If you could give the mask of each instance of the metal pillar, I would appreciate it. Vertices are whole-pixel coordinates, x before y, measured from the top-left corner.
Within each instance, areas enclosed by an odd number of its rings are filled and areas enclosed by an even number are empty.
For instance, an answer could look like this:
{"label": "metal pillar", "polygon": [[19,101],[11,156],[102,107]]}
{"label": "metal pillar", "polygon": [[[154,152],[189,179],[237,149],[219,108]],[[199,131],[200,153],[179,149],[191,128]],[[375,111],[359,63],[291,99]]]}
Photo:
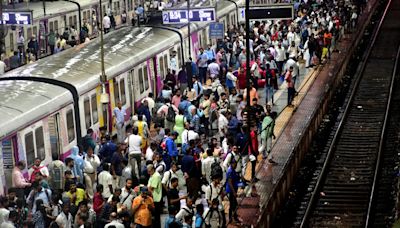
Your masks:
{"label": "metal pillar", "polygon": [[191,37],[190,22],[189,14],[190,12],[190,0],[187,0],[187,10],[188,26],[187,24],[188,28],[188,60],[191,56]]}
{"label": "metal pillar", "polygon": [[66,82],[61,81],[50,78],[35,77],[21,76],[9,76],[11,77],[6,77],[0,78],[0,81],[29,81],[40,82],[57,86],[67,89],[71,94],[73,98],[74,112],[75,129],[76,131],[77,144],[80,145],[82,144],[81,124],[80,121],[79,100],[79,95],[77,89],[73,85]]}
{"label": "metal pillar", "polygon": [[82,24],[81,11],[81,6],[78,2],[71,0],[62,0],[60,1],[64,1],[76,4],[78,7],[78,18],[79,32],[79,34],[82,28],[82,26],[81,22]]}
{"label": "metal pillar", "polygon": [[46,7],[45,0],[42,0],[43,6],[44,17],[45,15],[46,17]]}

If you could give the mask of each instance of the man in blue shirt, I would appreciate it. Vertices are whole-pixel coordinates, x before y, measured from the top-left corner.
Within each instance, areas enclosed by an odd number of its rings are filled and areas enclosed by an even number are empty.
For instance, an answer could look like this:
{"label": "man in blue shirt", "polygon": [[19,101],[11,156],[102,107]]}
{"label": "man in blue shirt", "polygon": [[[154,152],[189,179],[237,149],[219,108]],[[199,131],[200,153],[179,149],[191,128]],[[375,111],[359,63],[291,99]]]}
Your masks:
{"label": "man in blue shirt", "polygon": [[171,158],[172,160],[177,161],[178,152],[177,147],[174,141],[175,141],[179,134],[179,133],[175,131],[173,132],[172,132],[170,136],[166,139],[166,147],[168,154]]}
{"label": "man in blue shirt", "polygon": [[50,206],[51,195],[52,193],[50,189],[48,189],[42,188],[42,185],[38,182],[40,181],[36,181],[32,183],[32,189],[28,197],[27,198],[27,204],[32,206],[32,213],[35,213],[36,211],[36,202],[39,198],[40,199],[42,200],[44,205],[46,206]]}
{"label": "man in blue shirt", "polygon": [[117,107],[114,108],[113,113],[113,120],[114,126],[117,130],[118,142],[123,142],[125,138],[125,133],[123,128],[126,114],[126,110],[123,106],[122,108],[122,104],[119,100],[117,103]]}
{"label": "man in blue shirt", "polygon": [[117,149],[117,145],[113,142],[108,134],[105,137],[106,143],[103,144],[100,149],[99,152],[100,157],[102,162],[105,163],[109,163],[111,162],[111,158],[113,154]]}
{"label": "man in blue shirt", "polygon": [[228,193],[229,203],[230,201],[229,214],[229,219],[230,223],[237,223],[239,222],[238,217],[236,210],[238,205],[237,198],[237,194],[238,186],[240,179],[239,175],[236,172],[237,161],[235,159],[231,159],[231,164],[227,171],[226,176],[226,193]]}

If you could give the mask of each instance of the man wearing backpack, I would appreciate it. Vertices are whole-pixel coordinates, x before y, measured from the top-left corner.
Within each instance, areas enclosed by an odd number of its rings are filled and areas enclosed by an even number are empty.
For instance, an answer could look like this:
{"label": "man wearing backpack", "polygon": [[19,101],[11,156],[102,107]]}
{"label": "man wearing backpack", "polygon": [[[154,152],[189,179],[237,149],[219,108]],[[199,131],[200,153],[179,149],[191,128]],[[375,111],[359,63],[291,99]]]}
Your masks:
{"label": "man wearing backpack", "polygon": [[48,167],[49,173],[49,181],[50,187],[54,190],[58,190],[62,192],[62,191],[64,188],[64,182],[65,182],[64,178],[64,174],[66,170],[66,166],[65,165],[62,161],[58,159],[58,154],[56,153],[52,153],[52,157],[53,161],[51,162],[50,163]]}
{"label": "man wearing backpack", "polygon": [[178,113],[179,112],[178,108],[173,105],[170,101],[169,99],[165,99],[165,103],[158,109],[157,114],[163,116],[165,119],[165,128],[168,129],[173,130],[173,128],[175,124],[175,117]]}
{"label": "man wearing backpack", "polygon": [[185,217],[186,216],[190,215],[193,216],[194,214],[193,206],[194,200],[195,199],[191,197],[187,197],[186,200],[186,205],[182,207],[181,208],[178,213],[177,213],[175,217],[177,221],[183,222]]}

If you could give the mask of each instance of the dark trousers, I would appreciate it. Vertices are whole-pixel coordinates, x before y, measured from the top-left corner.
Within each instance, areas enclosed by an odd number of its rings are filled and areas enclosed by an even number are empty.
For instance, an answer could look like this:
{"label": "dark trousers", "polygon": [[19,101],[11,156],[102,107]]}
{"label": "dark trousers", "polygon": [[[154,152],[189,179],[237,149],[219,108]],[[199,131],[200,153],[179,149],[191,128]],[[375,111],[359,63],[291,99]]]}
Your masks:
{"label": "dark trousers", "polygon": [[160,218],[162,211],[163,207],[163,203],[161,202],[154,202],[154,204],[155,208],[153,213],[154,219],[153,226],[151,227],[156,228],[161,228],[161,223]]}
{"label": "dark trousers", "polygon": [[202,84],[203,83],[206,81],[206,77],[207,69],[206,67],[199,67],[199,80]]}
{"label": "dark trousers", "polygon": [[288,90],[288,105],[291,105],[295,94],[295,88],[289,87]]}
{"label": "dark trousers", "polygon": [[278,72],[275,72],[278,74],[279,73],[280,76],[282,74],[282,70],[284,62],[285,61],[277,61],[276,64],[277,64]]}
{"label": "dark trousers", "polygon": [[235,219],[239,218],[237,216],[237,210],[236,212],[238,204],[238,203],[236,198],[233,193],[229,193],[229,196],[228,194],[230,204],[229,209],[229,221],[231,222],[233,218]]}
{"label": "dark trousers", "polygon": [[50,51],[52,56],[54,53],[54,51],[55,45],[49,45]]}
{"label": "dark trousers", "polygon": [[[253,180],[255,177],[256,172],[256,168],[257,159],[255,160],[253,161],[251,161],[252,167],[252,176],[251,174]],[[256,157],[257,158],[257,155]]]}

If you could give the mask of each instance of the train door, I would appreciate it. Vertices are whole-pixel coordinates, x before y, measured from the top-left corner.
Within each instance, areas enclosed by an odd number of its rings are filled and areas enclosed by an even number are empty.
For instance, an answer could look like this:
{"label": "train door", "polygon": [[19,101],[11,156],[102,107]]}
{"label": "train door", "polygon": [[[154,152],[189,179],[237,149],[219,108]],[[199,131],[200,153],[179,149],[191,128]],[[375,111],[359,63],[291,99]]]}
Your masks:
{"label": "train door", "polygon": [[61,114],[57,113],[48,118],[48,131],[50,142],[51,155],[57,155],[59,158],[61,154],[61,147],[62,149],[61,141],[59,137],[60,128],[59,127],[60,115]]}
{"label": "train door", "polygon": [[[16,135],[15,135],[8,138],[2,140],[0,146],[0,186],[2,186],[6,188],[6,186],[12,186],[12,171],[15,164],[18,160],[19,159],[18,152],[17,139]],[[0,188],[0,195],[4,195],[6,189],[5,189]]]}
{"label": "train door", "polygon": [[129,95],[130,104],[132,109],[132,113],[134,113],[135,107],[135,97],[134,80],[134,69],[133,69],[131,70],[130,70],[127,78],[128,86],[128,90],[130,97]]}
{"label": "train door", "polygon": [[48,50],[47,46],[48,43],[46,34],[48,33],[48,20],[46,19],[39,21],[39,54],[44,53],[42,54],[47,54]]}

